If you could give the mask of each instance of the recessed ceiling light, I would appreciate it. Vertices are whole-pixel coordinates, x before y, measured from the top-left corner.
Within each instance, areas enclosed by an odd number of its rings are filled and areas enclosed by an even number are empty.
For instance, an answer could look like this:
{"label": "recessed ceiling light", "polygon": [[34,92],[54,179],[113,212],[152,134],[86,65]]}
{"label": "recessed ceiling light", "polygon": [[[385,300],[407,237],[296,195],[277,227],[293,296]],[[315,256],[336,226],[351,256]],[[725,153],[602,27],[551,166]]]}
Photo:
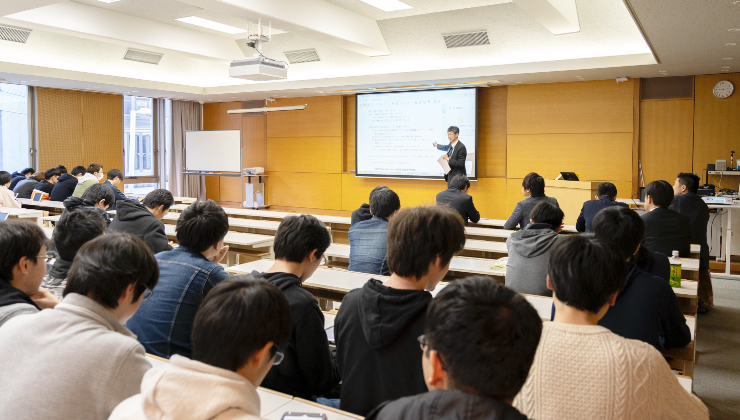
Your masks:
{"label": "recessed ceiling light", "polygon": [[732,67],[729,66],[722,66],[723,69],[728,69]]}
{"label": "recessed ceiling light", "polygon": [[524,82],[515,82],[518,84],[522,84]]}
{"label": "recessed ceiling light", "polygon": [[727,46],[733,46],[737,45],[737,43],[731,42],[729,43],[724,44]]}
{"label": "recessed ceiling light", "polygon": [[360,0],[365,3],[385,11],[388,12],[408,9],[412,8],[411,6],[398,0]]}
{"label": "recessed ceiling light", "polygon": [[734,32],[740,31],[740,28],[731,28],[727,30],[730,31],[736,31]]}
{"label": "recessed ceiling light", "polygon": [[121,0],[97,0],[104,3],[112,3],[120,1]]}
{"label": "recessed ceiling light", "polygon": [[734,58],[730,57],[726,57],[722,59],[726,60],[731,60]]}
{"label": "recessed ceiling light", "polygon": [[731,70],[727,69],[723,69],[720,71],[724,72],[728,72]]}
{"label": "recessed ceiling light", "polygon": [[231,34],[236,34],[245,33],[249,31],[245,28],[239,28],[232,26],[194,16],[189,16],[191,17],[178,18],[174,20],[214,30]]}

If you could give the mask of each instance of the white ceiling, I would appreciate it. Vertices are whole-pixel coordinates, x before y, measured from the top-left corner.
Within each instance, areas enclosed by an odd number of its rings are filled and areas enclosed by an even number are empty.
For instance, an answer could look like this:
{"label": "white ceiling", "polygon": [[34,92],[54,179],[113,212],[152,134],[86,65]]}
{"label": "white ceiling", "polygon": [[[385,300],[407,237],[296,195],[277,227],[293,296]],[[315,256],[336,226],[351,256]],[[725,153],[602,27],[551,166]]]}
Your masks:
{"label": "white ceiling", "polygon": [[[731,1],[661,0],[576,0],[580,33],[555,36],[540,22],[509,0],[462,0],[455,2],[435,0],[406,0],[414,9],[387,13],[357,0],[316,0],[367,26],[356,34],[347,33],[347,27],[333,26],[331,19],[307,23],[287,14],[272,22],[275,27],[287,30],[265,45],[263,52],[269,57],[284,60],[283,52],[315,47],[323,61],[291,65],[287,81],[249,82],[228,77],[228,63],[239,35],[230,35],[174,21],[176,17],[196,16],[243,28],[251,11],[235,8],[247,0],[219,0],[240,13],[226,14],[191,4],[211,5],[205,0],[124,0],[108,4],[93,0],[78,0],[50,6],[71,14],[58,23],[42,8],[0,18],[0,23],[34,29],[26,44],[0,41],[0,77],[14,83],[204,101],[263,99],[270,96],[313,96],[333,90],[416,84],[501,80],[503,84],[573,81],[579,75],[585,80],[627,77],[658,77],[658,70],[667,70],[668,75],[719,73],[722,67],[740,59],[739,46],[724,46],[728,42],[740,42],[740,33],[726,30],[740,25],[740,6]],[[491,45],[446,49],[441,35],[476,30],[487,30]],[[346,40],[361,45],[374,30],[375,24],[390,55],[373,57],[348,49]],[[158,66],[121,60],[127,46],[165,53]],[[75,22],[87,13],[101,16],[101,21]],[[626,6],[631,6],[653,50],[649,46]],[[105,19],[124,24],[121,29],[101,24]],[[3,6],[27,0],[2,0]]]}

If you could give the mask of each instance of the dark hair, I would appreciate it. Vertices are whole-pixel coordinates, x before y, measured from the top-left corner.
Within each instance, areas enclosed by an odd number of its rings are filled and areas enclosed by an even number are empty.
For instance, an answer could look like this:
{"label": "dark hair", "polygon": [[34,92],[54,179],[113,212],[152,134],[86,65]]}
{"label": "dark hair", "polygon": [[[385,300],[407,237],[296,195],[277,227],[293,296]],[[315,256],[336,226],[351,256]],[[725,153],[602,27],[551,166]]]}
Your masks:
{"label": "dark hair", "polygon": [[545,202],[541,202],[534,207],[529,214],[529,218],[535,223],[545,223],[551,225],[554,231],[562,225],[564,217],[564,213],[559,206]]}
{"label": "dark hair", "polygon": [[56,168],[59,169],[62,174],[66,174],[67,172],[67,168],[63,165],[57,165]]}
{"label": "dark hair", "polygon": [[465,391],[474,390],[476,394],[499,400],[512,400],[525,383],[539,343],[543,324],[537,312],[523,296],[500,284],[493,278],[485,276],[475,276],[455,281],[443,289],[430,303],[427,311],[424,332],[430,349],[437,351],[444,365],[451,388]]}
{"label": "dark hair", "polygon": [[115,169],[110,169],[107,173],[107,178],[108,180],[112,180],[116,178],[118,176],[119,180],[123,180],[124,176],[121,170],[117,169],[113,168]]}
{"label": "dark hair", "polygon": [[13,278],[13,268],[24,256],[35,264],[46,264],[43,260],[39,262],[36,258],[38,256],[42,246],[48,243],[47,237],[39,225],[27,219],[10,219],[0,223],[0,281],[5,281],[10,283]]}
{"label": "dark hair", "polygon": [[668,207],[671,205],[674,195],[673,186],[664,180],[650,182],[645,188],[645,195],[651,197],[655,205],[661,207]]}
{"label": "dark hair", "polygon": [[677,177],[679,184],[686,186],[689,192],[695,193],[698,191],[698,187],[700,183],[700,178],[696,174],[690,173],[679,173]]}
{"label": "dark hair", "polygon": [[205,202],[195,202],[184,210],[177,221],[176,228],[176,235],[178,244],[187,248],[193,252],[199,253],[218,243],[224,237],[228,231],[229,227],[228,217],[222,208],[214,200],[208,200]]}
{"label": "dark hair", "polygon": [[454,254],[462,249],[465,243],[465,232],[464,223],[460,215],[456,210],[443,206],[418,206],[420,207],[405,208],[390,220],[387,230],[387,262],[391,272],[403,277],[414,277],[418,280],[428,272],[429,266],[439,255],[442,265],[447,265]]}
{"label": "dark hair", "polygon": [[617,195],[617,188],[613,183],[609,182],[603,182],[598,185],[597,190],[597,197],[607,196],[611,199],[614,199]]}
{"label": "dark hair", "polygon": [[63,293],[64,297],[71,293],[75,293],[87,296],[91,295],[92,299],[109,308],[115,309],[122,294],[131,283],[136,285],[134,292],[133,301],[137,301],[147,288],[154,290],[159,278],[159,270],[157,262],[148,246],[142,239],[127,233],[113,233],[109,232],[86,243],[79,250],[68,273],[68,281]]}
{"label": "dark hair", "polygon": [[55,176],[60,176],[63,174],[62,173],[59,169],[55,167],[56,168],[52,168],[45,171],[45,179],[48,180]]}
{"label": "dark hair", "polygon": [[20,172],[22,175],[31,174],[32,174],[36,172],[34,168],[29,167],[24,169]]}
{"label": "dark hair", "polygon": [[99,172],[103,169],[103,165],[94,163],[91,163],[87,168],[87,173],[93,174]]}
{"label": "dark hair", "polygon": [[165,189],[156,189],[147,194],[141,203],[147,208],[154,209],[163,204],[165,210],[169,209],[174,203],[174,199],[172,193]]}
{"label": "dark hair", "polygon": [[370,195],[369,200],[370,210],[373,216],[374,216],[386,219],[394,212],[400,209],[400,200],[397,194],[387,187],[379,190],[373,190]]}
{"label": "dark hair", "polygon": [[302,214],[297,216],[289,216],[284,218],[281,222],[275,235],[273,247],[275,259],[286,260],[292,262],[299,263],[303,262],[309,252],[315,249],[317,250],[315,254],[316,258],[320,258],[331,243],[331,236],[324,223],[320,221],[315,217],[311,215]]}
{"label": "dark hair", "polygon": [[72,262],[75,256],[83,244],[105,233],[106,225],[106,221],[103,216],[99,212],[83,207],[78,210],[71,212],[65,212],[62,218],[56,223],[52,239],[59,257],[63,260],[68,262]]}
{"label": "dark hair", "polygon": [[593,228],[595,236],[602,239],[613,241],[620,249],[622,254],[622,258],[626,260],[632,256],[643,239],[645,230],[643,222],[641,218],[635,211],[625,207],[607,207],[598,212],[593,220]]}
{"label": "dark hair", "polygon": [[250,275],[233,276],[221,282],[208,293],[197,311],[193,325],[191,339],[193,360],[224,369],[235,371],[244,366],[252,355],[271,341],[275,346],[273,352],[287,344],[292,331],[292,323],[290,309],[287,299],[279,289],[270,283],[255,279]]}
{"label": "dark hair", "polygon": [[455,134],[459,134],[459,128],[456,126],[450,126],[447,131],[449,132],[453,132]]}
{"label": "dark hair", "polygon": [[544,178],[535,172],[531,172],[525,176],[522,182],[522,187],[529,190],[532,197],[537,197],[544,196],[545,184]]}
{"label": "dark hair", "polygon": [[12,181],[12,176],[9,172],[5,171],[0,171],[0,185],[4,185]]}
{"label": "dark hair", "polygon": [[609,296],[621,288],[627,276],[626,262],[622,257],[622,252],[614,242],[596,238],[589,233],[579,235],[569,235],[562,238],[553,245],[548,260],[548,275],[552,284],[554,297],[566,304],[579,310],[597,313],[607,303]]}
{"label": "dark hair", "polygon": [[41,172],[35,172],[37,173],[33,173],[30,178],[34,179],[39,182],[45,179],[45,173]]}
{"label": "dark hair", "polygon": [[104,200],[104,205],[108,206],[112,205],[115,201],[115,196],[112,190],[109,186],[102,184],[97,183],[91,186],[82,194],[81,199],[90,201],[95,204],[96,204],[102,200]]}
{"label": "dark hair", "polygon": [[454,176],[450,182],[450,187],[453,188],[457,189],[462,191],[463,190],[470,187],[470,182],[467,176],[465,175],[459,174]]}
{"label": "dark hair", "polygon": [[85,167],[81,166],[75,166],[72,170],[71,174],[72,176],[76,176],[81,174],[85,174],[86,172],[86,171]]}

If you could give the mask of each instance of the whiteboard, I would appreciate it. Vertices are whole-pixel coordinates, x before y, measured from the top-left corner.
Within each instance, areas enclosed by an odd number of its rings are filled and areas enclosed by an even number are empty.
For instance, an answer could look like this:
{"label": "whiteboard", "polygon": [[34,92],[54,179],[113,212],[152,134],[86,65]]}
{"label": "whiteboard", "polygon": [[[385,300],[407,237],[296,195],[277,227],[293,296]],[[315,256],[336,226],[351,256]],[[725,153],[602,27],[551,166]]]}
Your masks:
{"label": "whiteboard", "polygon": [[216,130],[212,131],[185,131],[185,154],[184,171],[190,172],[194,171],[207,172],[241,172],[241,135],[240,130]]}

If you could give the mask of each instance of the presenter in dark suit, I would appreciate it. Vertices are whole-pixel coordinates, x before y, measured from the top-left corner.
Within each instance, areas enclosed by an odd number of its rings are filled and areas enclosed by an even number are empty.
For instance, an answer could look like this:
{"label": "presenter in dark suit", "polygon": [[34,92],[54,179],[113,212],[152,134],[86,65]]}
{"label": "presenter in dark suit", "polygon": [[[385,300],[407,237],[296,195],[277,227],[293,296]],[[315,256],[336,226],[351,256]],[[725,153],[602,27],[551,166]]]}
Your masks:
{"label": "presenter in dark suit", "polygon": [[690,219],[686,216],[668,208],[672,202],[674,194],[673,188],[668,182],[660,180],[652,182],[645,187],[645,213],[641,217],[645,226],[645,233],[643,241],[643,245],[651,251],[660,253],[671,257],[673,249],[679,251],[679,257],[690,257],[691,233],[692,235]]}
{"label": "presenter in dark suit", "polygon": [[578,232],[593,232],[592,222],[595,215],[602,209],[613,206],[624,207],[629,207],[627,204],[615,201],[617,194],[617,188],[612,182],[604,182],[598,185],[596,200],[589,200],[584,203],[580,214],[575,225]]}
{"label": "presenter in dark suit", "polygon": [[468,221],[476,223],[480,220],[480,214],[473,204],[473,198],[468,193],[470,186],[470,182],[466,175],[455,175],[450,181],[450,188],[437,194],[436,199],[437,205],[446,205],[458,211],[467,225]]}
{"label": "presenter in dark suit", "polygon": [[448,183],[448,188],[450,188],[451,180],[457,175],[466,175],[466,171],[465,164],[467,156],[466,146],[458,140],[459,134],[459,128],[455,126],[450,126],[448,129],[448,139],[451,143],[447,145],[438,145],[435,141],[433,144],[434,147],[447,153],[443,158],[448,161],[450,168],[450,172],[446,174],[444,178]]}

